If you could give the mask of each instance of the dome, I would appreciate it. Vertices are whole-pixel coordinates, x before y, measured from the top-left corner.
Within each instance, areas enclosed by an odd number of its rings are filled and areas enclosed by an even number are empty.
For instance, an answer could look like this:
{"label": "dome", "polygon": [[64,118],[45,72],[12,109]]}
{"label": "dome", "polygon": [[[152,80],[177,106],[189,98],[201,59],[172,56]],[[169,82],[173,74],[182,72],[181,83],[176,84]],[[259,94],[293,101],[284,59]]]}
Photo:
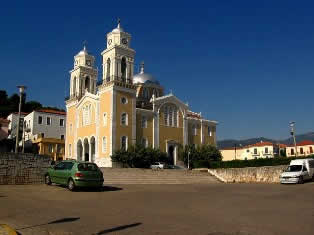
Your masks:
{"label": "dome", "polygon": [[140,73],[137,74],[133,76],[133,84],[149,84],[149,83],[153,84],[160,85],[160,84],[151,74],[147,73],[144,72],[144,63],[141,64],[141,69]]}
{"label": "dome", "polygon": [[89,55],[89,54],[87,50],[85,44],[83,50],[82,50],[76,55]]}
{"label": "dome", "polygon": [[118,24],[116,28],[112,30],[113,33],[117,33],[124,32],[123,28],[121,28],[120,23],[120,19],[118,19]]}

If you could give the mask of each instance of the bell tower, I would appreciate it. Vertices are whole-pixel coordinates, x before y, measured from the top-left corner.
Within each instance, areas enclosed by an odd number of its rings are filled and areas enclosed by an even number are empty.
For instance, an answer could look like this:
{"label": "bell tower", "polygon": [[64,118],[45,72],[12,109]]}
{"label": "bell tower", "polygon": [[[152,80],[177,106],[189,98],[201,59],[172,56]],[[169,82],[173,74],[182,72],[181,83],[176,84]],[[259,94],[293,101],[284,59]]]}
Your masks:
{"label": "bell tower", "polygon": [[102,52],[103,60],[103,78],[102,85],[98,86],[99,97],[100,103],[106,103],[106,105],[100,105],[99,110],[100,114],[109,118],[108,121],[109,122],[107,131],[106,129],[100,130],[100,135],[108,136],[108,151],[102,154],[105,156],[109,156],[119,149],[127,149],[129,145],[135,144],[136,140],[136,87],[133,83],[133,72],[135,51],[131,47],[131,35],[123,30],[122,26],[119,19],[117,27],[107,34],[107,42],[106,49]]}
{"label": "bell tower", "polygon": [[121,81],[125,83],[132,83],[133,74],[134,68],[134,61],[135,51],[131,47],[131,35],[123,30],[122,26],[119,19],[117,27],[107,34],[107,48],[102,52],[103,60],[103,82],[117,81]]}
{"label": "bell tower", "polygon": [[86,48],[85,42],[84,47],[78,54],[74,56],[74,68],[70,72],[70,99],[80,99],[84,95],[86,91],[93,94],[96,94],[96,87],[98,71],[95,67],[95,57],[88,52]]}

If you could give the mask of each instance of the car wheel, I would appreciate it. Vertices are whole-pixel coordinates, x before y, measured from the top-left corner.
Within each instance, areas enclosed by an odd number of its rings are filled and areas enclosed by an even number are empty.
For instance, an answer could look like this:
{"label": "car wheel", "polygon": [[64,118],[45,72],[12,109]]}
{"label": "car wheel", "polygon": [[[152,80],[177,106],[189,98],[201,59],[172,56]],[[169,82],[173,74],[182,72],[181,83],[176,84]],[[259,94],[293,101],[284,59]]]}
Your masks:
{"label": "car wheel", "polygon": [[305,183],[304,182],[304,180],[302,176],[299,178],[299,179],[298,183],[301,184]]}
{"label": "car wheel", "polygon": [[69,190],[72,191],[74,191],[75,187],[74,181],[71,179],[69,179],[68,184],[69,185],[67,185]]}
{"label": "car wheel", "polygon": [[51,185],[52,181],[51,183],[51,179],[49,175],[47,174],[45,177],[45,184],[50,185]]}

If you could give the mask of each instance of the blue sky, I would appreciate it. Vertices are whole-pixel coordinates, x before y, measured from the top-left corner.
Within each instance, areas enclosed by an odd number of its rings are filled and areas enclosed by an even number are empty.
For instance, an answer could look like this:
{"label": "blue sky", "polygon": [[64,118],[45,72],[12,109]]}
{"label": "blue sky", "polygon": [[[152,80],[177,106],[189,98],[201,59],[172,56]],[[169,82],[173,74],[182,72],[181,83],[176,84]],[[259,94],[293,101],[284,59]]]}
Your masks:
{"label": "blue sky", "polygon": [[73,56],[81,49],[84,40],[88,41],[88,50],[96,56],[97,64],[100,69],[101,53],[106,47],[106,34],[116,26],[117,17],[121,18],[122,27],[132,35],[132,46],[136,51],[136,71],[141,60],[145,60],[145,71],[153,74],[165,88],[167,94],[171,89],[176,96],[189,104],[193,111],[202,113],[208,119],[218,121],[217,135],[219,140],[232,138],[241,139],[261,136],[280,139],[289,137],[289,120],[296,120],[296,133],[302,133],[314,130],[313,125],[314,110],[313,103],[314,75],[314,1],[184,1],[14,1],[1,3],[0,26],[1,31],[0,48],[1,83],[0,89],[6,89],[10,95],[17,91],[16,85],[21,84],[28,86],[27,100],[37,100],[46,105],[64,107],[64,98],[69,92],[69,71],[73,65]]}

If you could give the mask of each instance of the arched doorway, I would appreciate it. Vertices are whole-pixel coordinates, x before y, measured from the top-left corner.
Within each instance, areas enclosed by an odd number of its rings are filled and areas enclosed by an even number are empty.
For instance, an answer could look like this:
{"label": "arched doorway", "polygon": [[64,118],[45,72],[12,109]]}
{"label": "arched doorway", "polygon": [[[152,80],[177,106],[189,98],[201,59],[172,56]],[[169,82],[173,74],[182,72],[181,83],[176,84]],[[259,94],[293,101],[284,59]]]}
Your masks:
{"label": "arched doorway", "polygon": [[95,162],[95,137],[93,137],[95,136],[91,137],[90,141],[91,151],[90,150],[91,156],[91,162]]}
{"label": "arched doorway", "polygon": [[171,144],[168,148],[168,152],[169,162],[171,165],[174,165],[174,146],[172,145]]}
{"label": "arched doorway", "polygon": [[85,138],[84,141],[84,161],[89,161],[89,143],[87,138]]}
{"label": "arched doorway", "polygon": [[77,160],[81,161],[82,159],[83,148],[81,140],[78,140],[77,145]]}
{"label": "arched doorway", "polygon": [[169,164],[176,165],[177,165],[177,151],[178,143],[176,141],[172,140],[166,142],[166,149],[168,156]]}

